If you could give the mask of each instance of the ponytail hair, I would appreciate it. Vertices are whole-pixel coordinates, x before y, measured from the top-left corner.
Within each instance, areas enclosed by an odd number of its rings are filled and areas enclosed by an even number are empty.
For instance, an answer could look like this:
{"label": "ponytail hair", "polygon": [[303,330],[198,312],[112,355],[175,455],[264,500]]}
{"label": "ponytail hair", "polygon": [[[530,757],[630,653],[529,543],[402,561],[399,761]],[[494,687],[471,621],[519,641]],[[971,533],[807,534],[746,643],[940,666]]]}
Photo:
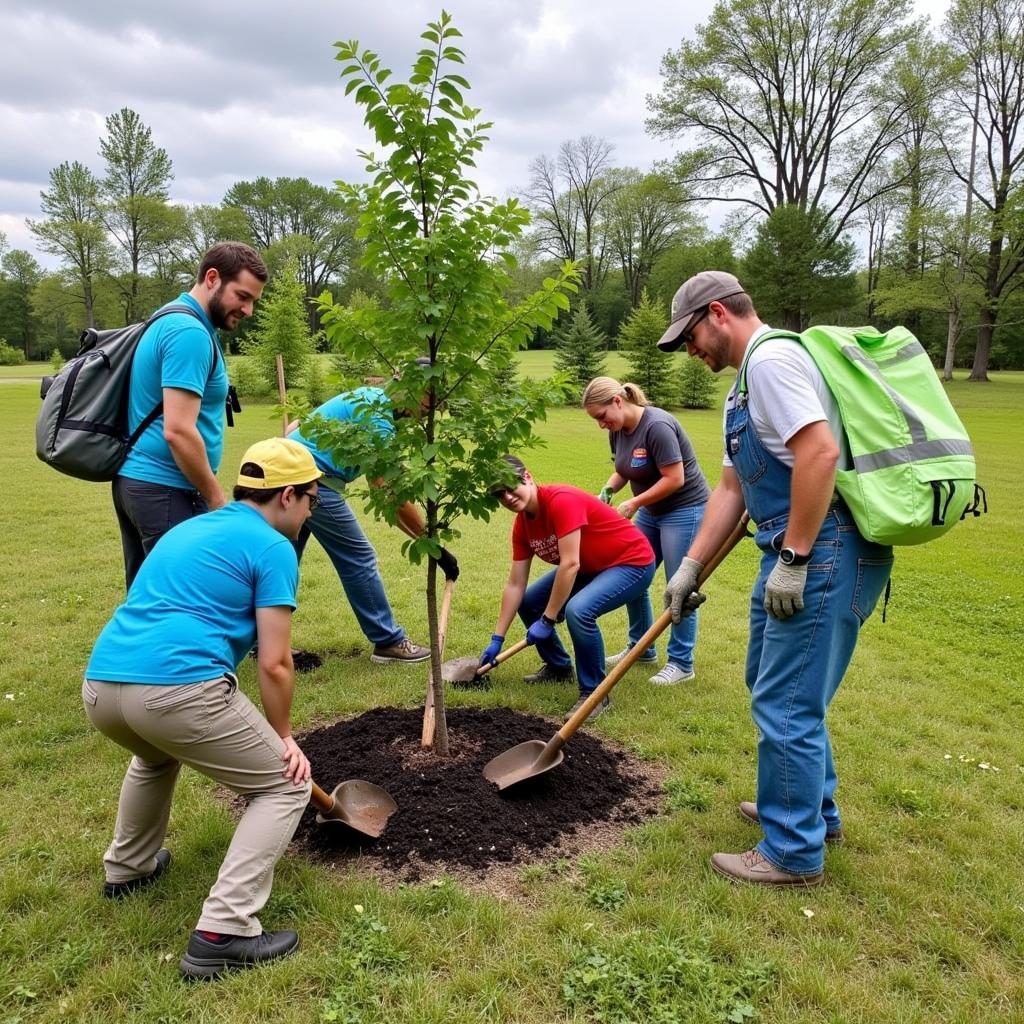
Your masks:
{"label": "ponytail hair", "polygon": [[638,385],[629,382],[622,384],[613,378],[605,376],[600,376],[591,380],[584,390],[581,401],[581,406],[585,407],[593,405],[606,405],[611,403],[615,397],[620,397],[631,404],[641,407],[648,407],[650,403],[643,391]]}

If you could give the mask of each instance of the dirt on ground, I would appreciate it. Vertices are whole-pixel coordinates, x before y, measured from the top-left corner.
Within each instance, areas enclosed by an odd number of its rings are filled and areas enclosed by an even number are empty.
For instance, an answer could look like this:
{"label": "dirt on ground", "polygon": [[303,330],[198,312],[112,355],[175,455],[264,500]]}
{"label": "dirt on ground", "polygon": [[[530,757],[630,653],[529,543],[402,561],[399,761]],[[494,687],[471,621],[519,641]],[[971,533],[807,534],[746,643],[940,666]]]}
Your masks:
{"label": "dirt on ground", "polygon": [[561,723],[504,708],[449,710],[447,717],[452,755],[444,759],[420,746],[422,711],[383,707],[315,730],[298,738],[311,763],[315,781],[328,792],[345,779],[362,778],[385,788],[399,805],[379,840],[369,840],[343,826],[318,827],[312,807],[303,814],[294,841],[315,858],[344,865],[359,856],[394,877],[411,880],[447,873],[464,878],[615,845],[625,829],[659,813],[663,797],[661,770],[591,734],[580,730],[566,745],[564,763],[544,775],[501,792],[484,778],[481,770],[490,759],[521,741],[550,738]]}

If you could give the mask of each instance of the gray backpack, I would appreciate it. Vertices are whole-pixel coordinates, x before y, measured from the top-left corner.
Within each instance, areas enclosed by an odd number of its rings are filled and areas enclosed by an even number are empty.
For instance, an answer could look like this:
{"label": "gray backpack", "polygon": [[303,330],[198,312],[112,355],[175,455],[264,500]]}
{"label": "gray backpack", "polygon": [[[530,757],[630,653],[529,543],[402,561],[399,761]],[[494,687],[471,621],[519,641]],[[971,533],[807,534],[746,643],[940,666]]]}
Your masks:
{"label": "gray backpack", "polygon": [[[198,314],[188,306],[181,305],[160,309],[144,322],[104,331],[83,330],[79,352],[64,365],[56,376],[43,378],[40,393],[43,403],[36,421],[36,452],[41,460],[61,472],[76,478],[93,481],[110,481],[115,477],[132,447],[147,428],[163,413],[163,401],[159,402],[132,433],[128,433],[128,402],[131,368],[138,345],[147,328],[163,316],[174,313],[185,313],[200,321]],[[210,377],[216,369],[220,346],[211,334],[214,356]]]}

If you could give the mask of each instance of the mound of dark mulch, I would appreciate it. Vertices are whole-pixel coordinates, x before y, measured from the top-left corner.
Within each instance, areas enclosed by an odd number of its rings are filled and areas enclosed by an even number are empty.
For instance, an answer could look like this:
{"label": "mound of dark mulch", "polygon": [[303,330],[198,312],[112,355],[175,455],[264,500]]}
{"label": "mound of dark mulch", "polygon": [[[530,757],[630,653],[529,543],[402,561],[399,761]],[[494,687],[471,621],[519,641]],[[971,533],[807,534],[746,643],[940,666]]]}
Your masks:
{"label": "mound of dark mulch", "polygon": [[296,832],[296,842],[315,856],[333,861],[355,851],[389,869],[402,870],[417,878],[425,870],[450,867],[481,871],[492,865],[529,863],[558,849],[564,840],[583,830],[614,823],[619,830],[658,812],[662,792],[649,767],[625,752],[613,748],[591,733],[578,732],[566,746],[564,763],[544,775],[501,792],[481,775],[483,767],[495,755],[524,740],[550,738],[559,726],[549,720],[503,708],[450,710],[447,717],[452,755],[445,760],[419,747],[422,711],[382,707],[308,733],[298,741],[310,760],[315,780],[328,792],[344,779],[363,778],[387,789],[399,806],[379,840],[366,840],[345,827],[317,827],[314,809],[306,810]]}

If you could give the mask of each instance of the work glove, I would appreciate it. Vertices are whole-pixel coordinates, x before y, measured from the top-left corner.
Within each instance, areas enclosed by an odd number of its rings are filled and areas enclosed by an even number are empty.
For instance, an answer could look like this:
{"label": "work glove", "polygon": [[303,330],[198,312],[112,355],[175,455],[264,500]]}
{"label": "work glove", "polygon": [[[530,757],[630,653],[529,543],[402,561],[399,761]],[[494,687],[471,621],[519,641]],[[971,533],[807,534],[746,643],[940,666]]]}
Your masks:
{"label": "work glove", "polygon": [[554,620],[547,619],[543,614],[528,629],[526,638],[528,644],[532,645],[549,639],[552,635],[554,627]]}
{"label": "work glove", "polygon": [[460,574],[459,565],[454,555],[443,546],[436,561],[439,567],[442,571],[446,579],[453,582],[457,580]]}
{"label": "work glove", "polygon": [[807,565],[796,566],[786,565],[779,560],[766,580],[763,607],[767,613],[780,620],[786,620],[804,607],[803,593],[807,574]]}
{"label": "work glove", "polygon": [[491,641],[482,654],[480,660],[480,666],[493,664],[495,660],[502,648],[505,637],[497,634],[492,634]]}
{"label": "work glove", "polygon": [[610,487],[606,486],[600,490],[599,495],[598,493],[599,500],[608,505],[611,505],[614,493]]}
{"label": "work glove", "polygon": [[690,614],[706,600],[706,596],[697,589],[700,574],[704,567],[702,563],[686,556],[675,573],[668,582],[664,594],[664,607],[671,610],[672,624],[678,624],[680,620]]}

